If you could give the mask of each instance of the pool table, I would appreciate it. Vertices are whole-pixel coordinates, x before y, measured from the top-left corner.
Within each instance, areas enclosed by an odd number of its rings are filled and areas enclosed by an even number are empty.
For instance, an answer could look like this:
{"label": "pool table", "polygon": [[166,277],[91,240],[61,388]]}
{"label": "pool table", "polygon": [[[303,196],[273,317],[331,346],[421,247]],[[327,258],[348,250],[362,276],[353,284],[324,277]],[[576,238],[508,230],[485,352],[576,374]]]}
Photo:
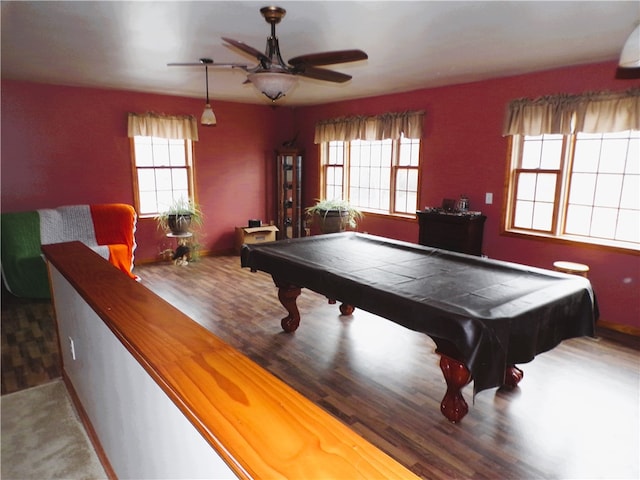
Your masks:
{"label": "pool table", "polygon": [[278,291],[278,298],[289,314],[280,323],[285,332],[294,332],[300,324],[300,314],[295,302],[301,288],[307,288],[327,297],[331,303],[341,302],[341,313],[348,315],[359,308],[431,337],[436,345],[447,387],[441,406],[442,413],[452,422],[459,422],[469,410],[460,390],[473,379],[474,393],[499,386],[515,387],[524,374],[516,365],[531,361],[537,354],[550,350],[566,339],[581,336],[593,336],[597,307],[591,284],[586,278],[528,266],[478,257],[360,233],[346,232],[242,246],[241,266],[271,274]]}

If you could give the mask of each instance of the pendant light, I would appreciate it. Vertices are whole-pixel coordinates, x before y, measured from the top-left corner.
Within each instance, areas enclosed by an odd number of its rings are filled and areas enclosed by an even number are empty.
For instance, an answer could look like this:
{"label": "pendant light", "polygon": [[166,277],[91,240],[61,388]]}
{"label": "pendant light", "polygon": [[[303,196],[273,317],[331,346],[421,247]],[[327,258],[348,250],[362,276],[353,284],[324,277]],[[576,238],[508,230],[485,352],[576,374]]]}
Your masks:
{"label": "pendant light", "polygon": [[201,118],[201,124],[204,126],[214,126],[218,123],[215,115],[211,107],[209,99],[208,80],[208,65],[213,63],[213,60],[204,58],[199,60],[205,65],[206,91],[206,104],[203,112]]}
{"label": "pendant light", "polygon": [[640,78],[640,24],[638,24],[629,36],[624,45],[621,53],[618,67],[616,73],[616,78],[621,79],[636,79]]}

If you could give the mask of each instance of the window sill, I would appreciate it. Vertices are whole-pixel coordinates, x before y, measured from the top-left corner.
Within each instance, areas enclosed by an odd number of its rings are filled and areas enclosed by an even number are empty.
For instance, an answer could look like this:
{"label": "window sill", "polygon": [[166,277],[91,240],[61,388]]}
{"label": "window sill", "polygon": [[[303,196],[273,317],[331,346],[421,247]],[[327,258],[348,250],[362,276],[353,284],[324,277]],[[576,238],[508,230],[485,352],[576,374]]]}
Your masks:
{"label": "window sill", "polygon": [[415,214],[403,214],[395,213],[395,214],[379,212],[380,211],[370,211],[364,210],[358,207],[362,212],[365,216],[369,216],[381,218],[397,220],[416,221],[418,216]]}
{"label": "window sill", "polygon": [[566,235],[561,237],[546,234],[538,232],[534,232],[514,229],[506,230],[501,231],[501,235],[506,236],[560,244],[577,246],[589,248],[607,249],[615,252],[636,255],[640,255],[640,245],[633,244],[628,242],[623,242],[600,239],[590,239],[587,242],[583,237]]}

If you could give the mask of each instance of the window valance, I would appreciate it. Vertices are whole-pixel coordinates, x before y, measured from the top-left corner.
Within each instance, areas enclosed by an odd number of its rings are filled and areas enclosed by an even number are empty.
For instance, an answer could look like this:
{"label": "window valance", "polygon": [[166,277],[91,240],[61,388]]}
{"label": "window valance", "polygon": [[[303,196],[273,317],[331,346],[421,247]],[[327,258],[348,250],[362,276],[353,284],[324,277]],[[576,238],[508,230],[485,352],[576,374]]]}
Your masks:
{"label": "window valance", "polygon": [[141,136],[151,136],[169,139],[186,139],[196,141],[198,140],[197,119],[191,115],[166,115],[149,112],[144,114],[128,113],[128,137]]}
{"label": "window valance", "polygon": [[399,139],[402,134],[407,138],[417,139],[422,137],[423,127],[424,111],[414,111],[412,112],[389,113],[373,116],[361,116],[343,117],[320,121],[316,124],[314,142],[317,144],[332,141]]}
{"label": "window valance", "polygon": [[503,135],[530,135],[534,136],[547,133],[554,134],[571,134],[576,132],[593,133],[612,133],[627,130],[640,130],[640,88],[635,88],[622,92],[592,92],[579,95],[562,94],[542,97],[534,100],[528,99],[518,99],[511,102],[508,107],[503,130]]}

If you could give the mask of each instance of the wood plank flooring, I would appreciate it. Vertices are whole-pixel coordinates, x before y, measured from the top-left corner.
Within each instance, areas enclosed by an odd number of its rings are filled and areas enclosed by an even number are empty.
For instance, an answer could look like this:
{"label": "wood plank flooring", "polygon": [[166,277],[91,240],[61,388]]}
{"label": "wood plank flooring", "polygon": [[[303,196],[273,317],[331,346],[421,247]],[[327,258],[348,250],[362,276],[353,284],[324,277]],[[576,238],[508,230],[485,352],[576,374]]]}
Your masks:
{"label": "wood plank flooring", "polygon": [[[169,263],[136,267],[143,284],[264,367],[418,474],[429,479],[471,478],[512,479],[640,478],[640,348],[636,337],[573,339],[521,366],[526,374],[518,389],[510,392],[492,390],[479,393],[473,402],[471,385],[463,390],[471,411],[460,424],[450,424],[441,414],[438,406],[446,388],[433,342],[425,336],[358,309],[351,317],[340,316],[337,305],[328,305],[325,298],[305,289],[298,301],[303,321],[295,334],[284,334],[279,325],[285,311],[277,299],[277,291],[268,275],[241,269],[239,257],[207,257],[182,268]],[[2,298],[2,394],[46,381],[60,375],[50,302]]]}
{"label": "wood plank flooring", "polygon": [[293,335],[282,332],[279,321],[286,313],[277,299],[277,290],[268,274],[241,269],[238,257],[208,257],[184,267],[168,264],[137,267],[143,284],[276,375],[422,477],[433,479],[468,478],[639,478],[640,366],[636,338],[626,345],[603,338],[570,340],[523,366],[525,376],[518,389],[512,392],[491,390],[479,393],[473,401],[471,385],[463,390],[471,411],[460,424],[450,424],[440,413],[439,404],[446,388],[433,342],[425,336],[358,309],[352,316],[340,316],[337,305],[328,305],[325,298],[305,289],[298,300],[302,318],[300,327]]}
{"label": "wood plank flooring", "polygon": [[8,294],[3,287],[2,291],[0,340],[1,350],[1,391],[3,395],[34,386],[41,385],[61,376],[59,349],[51,301],[47,300],[21,299]]}

